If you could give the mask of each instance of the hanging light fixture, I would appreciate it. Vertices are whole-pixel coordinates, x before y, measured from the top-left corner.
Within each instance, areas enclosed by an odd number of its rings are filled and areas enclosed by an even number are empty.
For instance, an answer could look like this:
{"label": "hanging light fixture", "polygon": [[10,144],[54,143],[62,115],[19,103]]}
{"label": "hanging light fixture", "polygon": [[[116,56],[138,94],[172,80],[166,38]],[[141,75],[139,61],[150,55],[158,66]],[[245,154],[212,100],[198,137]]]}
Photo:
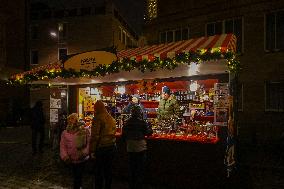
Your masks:
{"label": "hanging light fixture", "polygon": [[190,87],[190,91],[194,92],[197,91],[197,90],[199,86],[197,82],[198,81],[191,81]]}
{"label": "hanging light fixture", "polygon": [[117,86],[117,87],[115,92],[120,94],[124,94],[125,92],[125,85],[121,85]]}

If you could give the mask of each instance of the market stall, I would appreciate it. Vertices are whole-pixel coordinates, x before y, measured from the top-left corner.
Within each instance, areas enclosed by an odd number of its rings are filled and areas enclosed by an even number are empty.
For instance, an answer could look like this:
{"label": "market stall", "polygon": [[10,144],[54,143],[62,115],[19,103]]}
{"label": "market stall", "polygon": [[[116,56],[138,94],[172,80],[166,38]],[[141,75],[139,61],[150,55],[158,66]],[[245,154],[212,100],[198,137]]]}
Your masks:
{"label": "market stall", "polygon": [[[60,62],[42,67],[11,77],[11,83],[25,83],[30,82],[34,84],[69,85],[68,102],[73,105],[69,107],[69,111],[78,112],[81,118],[92,117],[93,113],[93,105],[96,100],[102,100],[117,121],[117,130],[119,153],[115,166],[115,174],[122,176],[127,176],[121,172],[127,173],[125,147],[119,136],[124,122],[128,115],[124,111],[127,105],[135,96],[145,108],[146,118],[154,130],[154,134],[148,138],[149,150],[149,162],[147,169],[149,173],[147,178],[148,182],[166,182],[170,185],[186,186],[199,176],[208,177],[218,177],[217,181],[225,177],[230,171],[234,162],[233,145],[228,146],[226,139],[233,138],[233,129],[232,99],[230,81],[234,73],[238,71],[240,65],[235,56],[236,42],[236,37],[231,34],[197,38],[184,41],[142,47],[120,51],[116,55],[110,52],[100,51],[95,51],[72,55],[62,63]],[[174,99],[176,108],[174,116],[162,116],[161,102],[164,98],[165,88],[170,98]]]}

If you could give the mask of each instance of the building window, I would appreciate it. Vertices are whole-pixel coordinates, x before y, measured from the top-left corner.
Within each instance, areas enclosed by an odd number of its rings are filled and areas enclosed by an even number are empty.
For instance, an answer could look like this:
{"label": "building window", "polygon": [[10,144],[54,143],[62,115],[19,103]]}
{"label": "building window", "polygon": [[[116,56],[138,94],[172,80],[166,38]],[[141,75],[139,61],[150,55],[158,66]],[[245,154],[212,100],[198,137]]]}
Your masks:
{"label": "building window", "polygon": [[175,30],[171,30],[160,32],[160,38],[159,36],[160,42],[160,43],[164,43],[168,42],[166,43],[174,42],[182,40],[187,40],[189,37],[189,28],[185,27],[186,28],[180,28]]}
{"label": "building window", "polygon": [[157,17],[157,0],[148,0],[147,4],[147,8],[148,16],[149,20],[151,20]]}
{"label": "building window", "polygon": [[122,39],[122,43],[125,44],[126,44],[126,34],[127,33],[123,32]]}
{"label": "building window", "polygon": [[130,37],[127,35],[126,40],[126,46],[129,47],[130,47],[131,43]]}
{"label": "building window", "polygon": [[281,81],[277,82],[268,82],[266,83],[265,92],[265,110],[268,111],[278,111],[276,112],[282,111],[280,112],[284,111],[284,81]]}
{"label": "building window", "polygon": [[65,11],[63,10],[58,10],[54,12],[54,17],[57,18],[63,18],[65,13]]}
{"label": "building window", "polygon": [[81,16],[91,15],[91,7],[83,7],[85,8],[81,8]]}
{"label": "building window", "polygon": [[39,19],[39,13],[36,11],[32,11],[30,14],[30,16],[31,20],[35,20]]}
{"label": "building window", "polygon": [[167,33],[165,32],[161,32],[160,35],[160,42],[162,43],[166,43],[166,37]]}
{"label": "building window", "polygon": [[206,26],[206,32],[207,36],[217,35],[218,34],[222,34],[222,22],[215,22],[213,23],[208,23]]}
{"label": "building window", "polygon": [[68,16],[73,17],[73,16],[77,16],[78,12],[76,8],[72,9],[71,9],[67,11]]}
{"label": "building window", "polygon": [[114,12],[114,17],[117,18],[119,17],[118,11],[114,9],[114,10],[113,14]]}
{"label": "building window", "polygon": [[242,32],[243,34],[242,29],[242,18],[237,18],[239,19],[235,19],[225,20],[224,23],[224,33],[234,33],[234,34],[237,38],[237,52],[242,52],[242,39],[243,41]]}
{"label": "building window", "polygon": [[265,32],[266,30],[265,37],[265,49],[269,51],[274,51],[283,50],[284,48],[284,34],[283,36],[284,30],[284,11],[277,11],[279,12],[270,13],[266,15],[265,20]]}
{"label": "building window", "polygon": [[173,31],[167,31],[167,42],[173,42],[174,41],[173,36]]}
{"label": "building window", "polygon": [[118,35],[119,42],[120,41],[122,41],[122,28],[119,28]]}
{"label": "building window", "polygon": [[5,60],[5,51],[6,53],[5,46],[5,25],[0,23],[0,67],[2,62],[3,63]]}
{"label": "building window", "polygon": [[238,84],[238,89],[237,90],[238,96],[237,94],[238,98],[237,96],[238,107],[238,111],[243,111],[243,84]]}
{"label": "building window", "polygon": [[243,50],[242,51],[243,45],[243,29],[242,22],[243,24],[242,18],[236,18],[234,19],[230,19],[206,24],[206,34],[207,36],[211,36],[221,34],[225,34],[233,33],[237,38],[237,52],[241,53]]}
{"label": "building window", "polygon": [[33,39],[38,39],[38,26],[36,25],[32,25],[30,28],[30,38]]}
{"label": "building window", "polygon": [[106,7],[104,6],[100,6],[102,7],[95,7],[95,9],[94,14],[97,15],[105,15],[106,11]]}
{"label": "building window", "polygon": [[[186,40],[189,39],[189,29],[187,28],[183,28],[182,31],[182,40]],[[176,39],[176,41],[177,41],[177,40]]]}
{"label": "building window", "polygon": [[136,41],[132,39],[131,42],[131,46],[132,48],[136,48],[137,46],[137,42]]}
{"label": "building window", "polygon": [[66,39],[67,37],[67,23],[59,23],[58,26],[59,40]]}
{"label": "building window", "polygon": [[58,51],[58,59],[61,60],[65,60],[67,57],[67,48],[59,48]]}
{"label": "building window", "polygon": [[41,14],[41,18],[44,19],[48,19],[52,17],[52,12],[49,10],[45,11],[44,10]]}
{"label": "building window", "polygon": [[32,50],[30,56],[31,56],[30,59],[30,64],[33,65],[38,65],[38,51],[36,50]]}
{"label": "building window", "polygon": [[180,29],[179,30],[175,30],[175,41],[180,41],[182,38],[182,33]]}

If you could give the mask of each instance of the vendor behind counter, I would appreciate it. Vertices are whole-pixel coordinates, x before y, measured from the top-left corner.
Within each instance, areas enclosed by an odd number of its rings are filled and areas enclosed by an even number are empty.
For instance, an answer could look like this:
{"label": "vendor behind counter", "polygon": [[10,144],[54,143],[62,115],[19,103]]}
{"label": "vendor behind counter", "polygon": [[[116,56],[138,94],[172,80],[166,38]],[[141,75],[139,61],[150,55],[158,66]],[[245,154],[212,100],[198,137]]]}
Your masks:
{"label": "vendor behind counter", "polygon": [[180,108],[178,103],[175,97],[171,92],[170,88],[168,86],[164,86],[162,89],[162,97],[159,103],[158,110],[158,119],[161,120],[167,120],[171,118],[175,118],[179,117],[180,113]]}

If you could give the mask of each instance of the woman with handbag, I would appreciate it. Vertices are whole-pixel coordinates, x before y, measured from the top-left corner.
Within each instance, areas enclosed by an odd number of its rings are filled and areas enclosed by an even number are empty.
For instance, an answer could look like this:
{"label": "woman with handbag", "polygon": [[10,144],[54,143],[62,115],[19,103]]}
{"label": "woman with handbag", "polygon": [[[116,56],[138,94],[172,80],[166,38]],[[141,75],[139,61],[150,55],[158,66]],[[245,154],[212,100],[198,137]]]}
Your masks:
{"label": "woman with handbag", "polygon": [[73,188],[76,189],[80,189],[82,186],[82,178],[86,161],[89,159],[89,152],[90,134],[87,129],[82,128],[78,121],[78,115],[75,113],[73,113],[67,117],[67,125],[66,130],[64,130],[61,136],[60,145],[60,154],[61,158],[64,162],[69,163],[72,165],[73,177]]}

